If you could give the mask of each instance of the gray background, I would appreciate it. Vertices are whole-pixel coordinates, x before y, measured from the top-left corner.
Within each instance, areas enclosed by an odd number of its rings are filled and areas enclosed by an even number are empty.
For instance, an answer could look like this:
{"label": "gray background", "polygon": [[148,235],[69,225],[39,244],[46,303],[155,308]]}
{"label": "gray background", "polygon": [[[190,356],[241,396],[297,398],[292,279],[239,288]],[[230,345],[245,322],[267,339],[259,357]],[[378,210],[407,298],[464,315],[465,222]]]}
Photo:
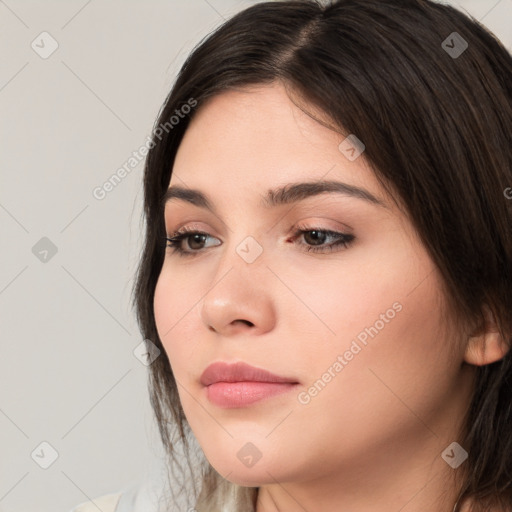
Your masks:
{"label": "gray background", "polygon": [[[1,326],[0,395],[0,512],[43,512],[68,511],[73,505],[141,481],[161,462],[162,453],[147,396],[147,368],[132,352],[142,342],[130,304],[130,294],[141,245],[141,162],[101,201],[92,194],[146,142],[158,111],[185,57],[198,41],[226,18],[256,1],[224,0],[153,1],[89,0],[56,1],[0,0],[0,217],[1,235],[0,296]],[[512,50],[512,0],[449,1],[479,18]],[[38,36],[46,30],[58,44],[57,50],[44,60],[30,45],[35,40],[40,52],[51,50],[51,41]],[[42,441],[56,449],[59,457],[45,470],[39,465],[51,462],[52,451]],[[53,253],[44,237],[58,250]]]}

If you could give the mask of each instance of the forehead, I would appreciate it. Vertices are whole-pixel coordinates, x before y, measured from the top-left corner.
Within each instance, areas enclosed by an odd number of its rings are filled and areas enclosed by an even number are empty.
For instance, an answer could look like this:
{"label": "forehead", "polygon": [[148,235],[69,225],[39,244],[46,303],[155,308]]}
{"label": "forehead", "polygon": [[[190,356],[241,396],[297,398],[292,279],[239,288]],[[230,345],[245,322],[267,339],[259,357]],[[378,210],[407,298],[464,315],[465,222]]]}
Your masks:
{"label": "forehead", "polygon": [[351,163],[337,147],[346,137],[322,125],[305,113],[291,101],[283,85],[276,84],[253,87],[241,90],[224,92],[208,100],[196,113],[185,133],[175,159],[171,184],[183,180],[179,185],[200,186],[227,186],[243,182],[250,187],[267,188],[282,183],[301,180],[342,179],[356,185],[365,185],[376,191],[380,188],[371,170],[364,160],[364,154]]}

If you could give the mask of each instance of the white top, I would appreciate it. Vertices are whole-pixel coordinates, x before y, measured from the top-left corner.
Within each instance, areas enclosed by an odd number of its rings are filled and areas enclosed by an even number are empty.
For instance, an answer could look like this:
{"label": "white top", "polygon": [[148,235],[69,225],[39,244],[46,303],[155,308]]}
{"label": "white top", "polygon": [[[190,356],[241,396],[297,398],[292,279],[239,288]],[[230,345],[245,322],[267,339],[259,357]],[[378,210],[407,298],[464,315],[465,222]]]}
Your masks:
{"label": "white top", "polygon": [[69,512],[107,512],[164,512],[167,508],[165,503],[160,502],[165,488],[165,465],[160,468],[156,468],[145,478],[136,481],[115,492],[100,496],[89,501],[82,502],[74,507]]}
{"label": "white top", "polygon": [[[151,466],[144,471],[144,475],[119,488],[114,492],[77,504],[68,512],[120,512],[167,512],[171,509],[186,512],[194,509],[196,499],[192,483],[191,475],[183,475],[173,466],[168,466],[165,457],[154,460]],[[186,489],[182,489],[182,482],[186,482]]]}
{"label": "white top", "polygon": [[69,512],[97,512],[101,509],[101,512],[160,512],[159,506],[157,501],[158,497],[155,493],[151,492],[147,485],[138,485],[130,487],[126,490],[101,496],[92,500],[81,503]]}
{"label": "white top", "polygon": [[98,509],[102,510],[102,512],[115,512],[122,493],[114,493],[99,497],[93,500],[82,503],[76,507],[69,512],[98,512]]}

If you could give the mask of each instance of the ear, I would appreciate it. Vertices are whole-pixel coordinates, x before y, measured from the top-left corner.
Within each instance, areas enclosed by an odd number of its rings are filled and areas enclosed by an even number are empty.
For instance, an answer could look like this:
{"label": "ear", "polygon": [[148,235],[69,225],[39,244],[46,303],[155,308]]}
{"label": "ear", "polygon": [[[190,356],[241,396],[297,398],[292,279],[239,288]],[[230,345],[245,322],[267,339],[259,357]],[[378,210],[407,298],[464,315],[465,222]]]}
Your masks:
{"label": "ear", "polygon": [[509,350],[508,346],[501,336],[498,331],[493,313],[488,306],[484,304],[483,308],[485,315],[485,323],[476,328],[471,334],[467,342],[464,358],[464,361],[472,365],[481,366],[486,365],[501,360]]}

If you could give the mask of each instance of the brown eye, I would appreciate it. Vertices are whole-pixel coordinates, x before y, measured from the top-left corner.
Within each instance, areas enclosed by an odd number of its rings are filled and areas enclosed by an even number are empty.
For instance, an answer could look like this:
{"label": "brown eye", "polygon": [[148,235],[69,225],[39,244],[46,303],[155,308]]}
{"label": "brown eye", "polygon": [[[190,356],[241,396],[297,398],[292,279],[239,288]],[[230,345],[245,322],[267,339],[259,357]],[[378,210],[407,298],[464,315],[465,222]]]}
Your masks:
{"label": "brown eye", "polygon": [[[179,231],[169,238],[166,238],[167,242],[167,247],[171,248],[172,250],[180,255],[193,255],[194,253],[198,253],[205,249],[205,244],[209,237],[210,238],[214,239],[212,236],[204,232],[183,230]],[[182,242],[187,239],[187,247],[185,249]],[[212,244],[216,246],[221,244]]]}
{"label": "brown eye", "polygon": [[[312,227],[308,229],[304,227],[302,228],[298,228],[294,235],[294,239],[300,238],[304,238],[304,243],[299,243],[299,245],[305,246],[305,250],[309,252],[327,253],[335,251],[337,247],[347,248],[355,239],[355,235]],[[325,244],[329,239],[334,240],[330,244]]]}
{"label": "brown eye", "polygon": [[308,244],[315,245],[320,245],[324,243],[327,237],[327,236],[326,232],[317,230],[312,230],[310,231],[306,231],[302,234],[304,234],[304,239]]}

